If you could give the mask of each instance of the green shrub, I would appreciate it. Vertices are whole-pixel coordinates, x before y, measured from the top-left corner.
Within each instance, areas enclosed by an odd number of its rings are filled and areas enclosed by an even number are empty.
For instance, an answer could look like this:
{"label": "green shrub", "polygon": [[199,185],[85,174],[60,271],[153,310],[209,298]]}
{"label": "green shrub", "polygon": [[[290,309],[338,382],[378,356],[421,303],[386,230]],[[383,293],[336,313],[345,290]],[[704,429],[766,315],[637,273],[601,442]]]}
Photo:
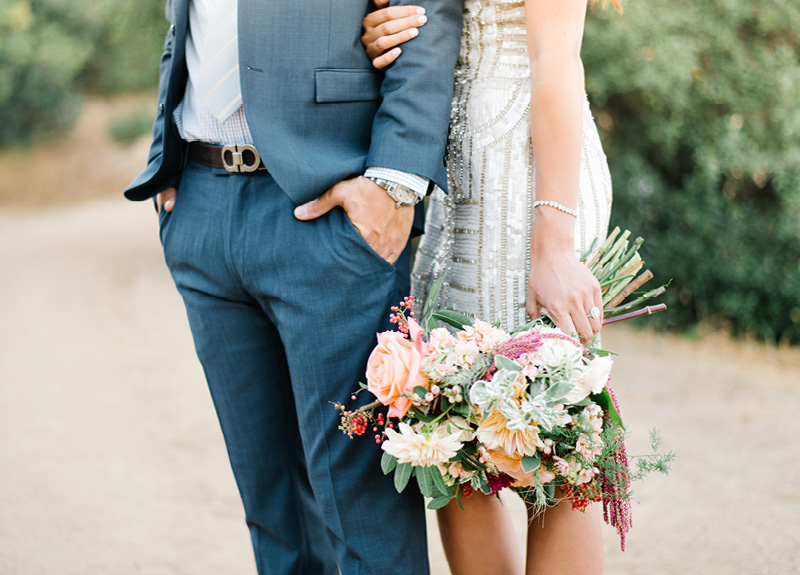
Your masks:
{"label": "green shrub", "polygon": [[669,298],[672,310],[652,319],[661,325],[686,329],[702,321],[726,327],[736,334],[749,333],[768,341],[800,343],[800,35],[800,4],[793,0],[707,0],[695,3],[660,0],[630,0],[622,17],[609,10],[594,13],[588,20],[583,56],[587,74],[587,87],[605,143],[615,187],[613,223],[642,234],[647,240],[643,251],[658,279],[674,278]]}
{"label": "green shrub", "polygon": [[92,32],[95,51],[83,74],[84,83],[89,89],[105,93],[147,89],[155,89],[158,81],[158,65],[167,29],[169,25],[164,16],[165,0],[140,0],[136,2],[121,2],[117,0],[79,0],[91,7],[93,20]]}
{"label": "green shrub", "polygon": [[79,75],[92,53],[92,45],[75,33],[74,21],[66,4],[57,1],[43,0],[38,2],[10,0],[0,0],[0,100],[0,147],[18,143],[26,144],[42,134],[69,126],[75,117],[80,96]]}
{"label": "green shrub", "polygon": [[114,0],[0,0],[0,147],[29,144],[42,135],[70,126],[77,114],[82,93],[86,90],[109,92],[128,90],[154,89],[158,80],[158,62],[168,24],[164,18],[164,0],[147,0],[127,3]]}
{"label": "green shrub", "polygon": [[120,117],[112,121],[109,126],[109,134],[113,141],[124,144],[129,144],[138,139],[150,133],[154,121],[153,110],[137,110]]}

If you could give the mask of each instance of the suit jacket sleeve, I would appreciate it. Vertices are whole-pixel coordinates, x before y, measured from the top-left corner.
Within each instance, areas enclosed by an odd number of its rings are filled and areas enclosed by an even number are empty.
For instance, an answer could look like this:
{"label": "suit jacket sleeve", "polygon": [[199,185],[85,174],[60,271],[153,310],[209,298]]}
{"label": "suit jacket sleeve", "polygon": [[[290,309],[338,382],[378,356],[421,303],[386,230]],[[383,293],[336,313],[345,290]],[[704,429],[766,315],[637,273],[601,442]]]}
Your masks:
{"label": "suit jacket sleeve", "polygon": [[[446,173],[444,159],[450,116],[454,69],[460,47],[463,0],[415,0],[414,4],[424,6],[429,20],[421,29],[418,37],[402,45],[402,54],[386,71],[381,87],[382,102],[373,122],[370,147],[366,165],[390,168],[423,176],[446,190]],[[406,3],[393,0],[391,4]]]}
{"label": "suit jacket sleeve", "polygon": [[172,10],[172,1],[168,0],[166,7],[166,16],[171,25],[167,32],[159,68],[158,108],[153,127],[153,140],[151,144],[146,167],[131,183],[125,191],[125,196],[129,199],[137,201],[146,199],[171,186],[177,185],[179,178],[176,167],[166,171],[164,163],[165,133],[172,125],[172,118],[168,116],[171,108],[167,108],[168,90],[176,39],[174,17]]}

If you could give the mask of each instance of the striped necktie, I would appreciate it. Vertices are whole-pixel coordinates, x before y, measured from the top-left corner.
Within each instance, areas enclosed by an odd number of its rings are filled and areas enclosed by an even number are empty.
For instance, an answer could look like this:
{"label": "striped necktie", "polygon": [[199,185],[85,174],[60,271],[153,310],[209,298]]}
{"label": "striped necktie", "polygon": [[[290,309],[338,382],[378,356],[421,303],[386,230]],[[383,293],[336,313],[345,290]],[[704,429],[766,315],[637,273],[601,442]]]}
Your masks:
{"label": "striped necktie", "polygon": [[201,100],[221,124],[242,105],[239,70],[238,47],[237,0],[211,0],[210,15],[201,55],[201,69],[197,84]]}

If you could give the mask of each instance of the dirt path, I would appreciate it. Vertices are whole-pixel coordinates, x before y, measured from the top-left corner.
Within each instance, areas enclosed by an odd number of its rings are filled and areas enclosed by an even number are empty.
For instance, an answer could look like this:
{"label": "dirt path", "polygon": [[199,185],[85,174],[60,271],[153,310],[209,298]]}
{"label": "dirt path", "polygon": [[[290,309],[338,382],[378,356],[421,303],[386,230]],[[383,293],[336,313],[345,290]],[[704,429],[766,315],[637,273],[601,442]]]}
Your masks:
{"label": "dirt path", "polygon": [[[0,206],[0,575],[254,574],[248,534],[208,394],[194,354],[182,306],[162,261],[152,207],[114,199],[54,208],[15,210]],[[710,337],[700,342],[615,327],[606,331],[605,346],[622,353],[617,361],[615,383],[632,434],[631,452],[643,452],[649,426],[661,428],[665,446],[679,454],[670,478],[653,478],[638,488],[634,528],[627,553],[620,554],[613,531],[605,530],[608,574],[800,574],[800,496],[796,485],[800,469],[800,350],[777,350]],[[431,530],[431,557],[435,575],[447,574],[435,529]],[[510,500],[521,535],[525,525],[518,503]],[[133,174],[120,171],[114,181],[118,190]]]}

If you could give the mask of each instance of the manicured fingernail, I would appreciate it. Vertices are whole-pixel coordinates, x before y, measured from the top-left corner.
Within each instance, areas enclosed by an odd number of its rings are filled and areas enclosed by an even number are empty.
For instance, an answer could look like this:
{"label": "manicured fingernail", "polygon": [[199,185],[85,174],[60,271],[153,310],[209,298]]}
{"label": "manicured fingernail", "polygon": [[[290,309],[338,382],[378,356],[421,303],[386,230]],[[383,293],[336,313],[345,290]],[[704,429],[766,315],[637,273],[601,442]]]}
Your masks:
{"label": "manicured fingernail", "polygon": [[308,208],[304,205],[297,207],[294,211],[294,213],[295,217],[299,218],[303,217],[307,214]]}
{"label": "manicured fingernail", "polygon": [[426,9],[422,7],[418,7],[420,8],[417,8],[416,13],[422,15],[426,13]]}
{"label": "manicured fingernail", "polygon": [[409,34],[411,37],[415,37],[418,36],[419,32],[418,29],[414,28],[412,28],[411,30],[410,28]]}
{"label": "manicured fingernail", "polygon": [[174,204],[174,200],[167,200],[164,204],[164,209],[169,212],[170,211],[172,210]]}
{"label": "manicured fingernail", "polygon": [[427,21],[427,16],[423,15],[418,17],[418,22],[421,24],[425,24]]}

